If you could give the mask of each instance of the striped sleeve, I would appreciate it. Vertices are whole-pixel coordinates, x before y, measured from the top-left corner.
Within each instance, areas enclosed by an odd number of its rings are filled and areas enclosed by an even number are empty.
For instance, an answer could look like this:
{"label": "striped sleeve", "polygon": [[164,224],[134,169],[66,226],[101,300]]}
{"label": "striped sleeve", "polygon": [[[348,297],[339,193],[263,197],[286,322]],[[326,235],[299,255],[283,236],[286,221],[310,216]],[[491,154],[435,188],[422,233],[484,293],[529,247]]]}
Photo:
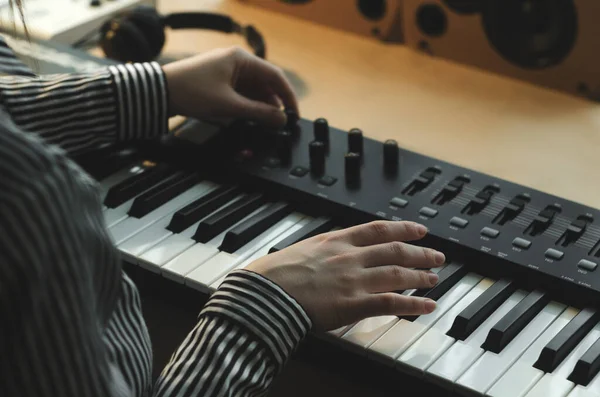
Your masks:
{"label": "striped sleeve", "polygon": [[310,329],[311,321],[300,305],[277,285],[257,274],[241,269],[230,273],[218,289],[211,297],[201,312],[199,322],[175,353],[156,384],[156,395],[162,397],[179,396],[183,397],[220,395],[225,396],[252,396],[265,395],[273,380],[282,370],[286,362]]}
{"label": "striped sleeve", "polygon": [[[70,397],[117,396],[120,383],[108,359],[102,337],[102,315],[111,304],[98,296],[106,296],[98,288],[92,258],[101,258],[110,263],[110,243],[98,220],[98,202],[94,199],[92,185],[87,185],[73,173],[69,172],[69,163],[61,160],[60,151],[46,151],[37,137],[7,128],[5,114],[0,114],[4,121],[0,131],[0,242],[0,396],[57,396]],[[112,271],[103,267],[106,276],[118,277],[117,267],[112,265]]]}
{"label": "striped sleeve", "polygon": [[154,137],[168,132],[168,95],[167,82],[162,68],[155,62],[111,66],[93,71],[68,74],[45,75],[37,77],[25,76],[5,76],[0,78],[0,89],[3,105],[17,124],[24,130],[37,133],[43,137],[46,142],[58,145],[69,153],[78,154],[91,150],[101,145]]}

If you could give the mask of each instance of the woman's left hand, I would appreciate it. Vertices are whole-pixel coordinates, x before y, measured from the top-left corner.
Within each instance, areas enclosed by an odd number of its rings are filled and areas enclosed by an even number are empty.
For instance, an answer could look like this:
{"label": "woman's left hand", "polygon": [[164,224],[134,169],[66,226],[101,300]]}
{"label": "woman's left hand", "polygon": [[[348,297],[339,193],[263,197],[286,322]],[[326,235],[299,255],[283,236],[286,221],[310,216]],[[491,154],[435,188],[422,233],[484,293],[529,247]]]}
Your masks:
{"label": "woman's left hand", "polygon": [[204,54],[168,64],[163,67],[169,88],[169,102],[171,115],[190,117],[202,120],[222,121],[226,122],[240,118],[252,119],[273,127],[280,127],[286,124],[286,115],[282,108],[294,110],[299,116],[297,100],[292,88],[280,68],[238,47],[214,50]]}

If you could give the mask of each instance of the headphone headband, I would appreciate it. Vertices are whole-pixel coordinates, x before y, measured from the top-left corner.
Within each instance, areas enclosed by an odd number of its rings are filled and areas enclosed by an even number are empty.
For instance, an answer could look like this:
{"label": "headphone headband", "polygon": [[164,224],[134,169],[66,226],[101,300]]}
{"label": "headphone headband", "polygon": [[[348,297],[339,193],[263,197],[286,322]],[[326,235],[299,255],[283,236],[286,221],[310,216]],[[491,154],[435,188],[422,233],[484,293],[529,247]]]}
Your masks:
{"label": "headphone headband", "polygon": [[165,26],[175,30],[182,29],[203,29],[238,34],[244,37],[247,44],[259,58],[266,58],[266,47],[263,37],[259,31],[251,25],[243,26],[226,15],[215,13],[197,12],[175,13],[161,16],[155,8],[148,6],[137,6],[132,10],[105,23],[101,29],[101,45],[107,57],[123,62],[151,61],[160,54],[165,42]]}
{"label": "headphone headband", "polygon": [[174,29],[193,29],[195,28],[219,31],[225,33],[234,33],[242,35],[245,39],[249,47],[251,47],[256,55],[264,59],[266,56],[266,49],[263,37],[259,31],[252,25],[243,26],[227,15],[215,13],[194,12],[188,13],[175,13],[164,16],[163,19],[164,24]]}

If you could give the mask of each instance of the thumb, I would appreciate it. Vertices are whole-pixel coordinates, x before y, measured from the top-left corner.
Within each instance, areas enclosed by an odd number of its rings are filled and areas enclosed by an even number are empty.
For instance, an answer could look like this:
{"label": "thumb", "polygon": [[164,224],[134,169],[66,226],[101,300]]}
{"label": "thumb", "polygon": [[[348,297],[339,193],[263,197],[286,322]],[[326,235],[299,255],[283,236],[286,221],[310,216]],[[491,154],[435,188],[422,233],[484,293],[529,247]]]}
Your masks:
{"label": "thumb", "polygon": [[233,111],[234,116],[244,118],[251,119],[263,124],[277,128],[283,127],[287,121],[287,117],[283,110],[280,108],[271,104],[260,101],[250,99],[241,95],[236,94],[234,98],[232,111]]}

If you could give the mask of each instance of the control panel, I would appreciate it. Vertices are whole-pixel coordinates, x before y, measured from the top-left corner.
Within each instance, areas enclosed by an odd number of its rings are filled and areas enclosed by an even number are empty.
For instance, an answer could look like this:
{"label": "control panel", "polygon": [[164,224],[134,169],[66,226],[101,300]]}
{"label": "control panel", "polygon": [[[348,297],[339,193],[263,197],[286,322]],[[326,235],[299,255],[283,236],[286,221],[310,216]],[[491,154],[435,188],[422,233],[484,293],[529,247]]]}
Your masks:
{"label": "control panel", "polygon": [[394,140],[378,141],[367,138],[359,128],[343,131],[329,126],[326,119],[308,120],[290,117],[289,125],[278,131],[268,131],[251,122],[240,122],[221,132],[205,146],[216,156],[210,160],[212,169],[216,168],[240,182],[277,195],[307,211],[337,218],[338,222],[352,224],[378,219],[418,221],[430,229],[429,237],[422,243],[444,250],[447,256],[465,261],[482,273],[497,277],[513,277],[540,288],[553,288],[559,293],[576,293],[576,299],[599,299],[600,285],[600,210],[589,207],[404,149]]}

